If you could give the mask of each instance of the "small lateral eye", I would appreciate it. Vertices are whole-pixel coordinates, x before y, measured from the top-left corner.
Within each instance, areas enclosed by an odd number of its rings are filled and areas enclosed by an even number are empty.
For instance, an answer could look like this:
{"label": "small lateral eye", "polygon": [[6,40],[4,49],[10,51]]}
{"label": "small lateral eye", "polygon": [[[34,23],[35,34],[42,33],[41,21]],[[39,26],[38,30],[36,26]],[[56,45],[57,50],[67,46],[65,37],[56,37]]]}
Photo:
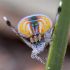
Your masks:
{"label": "small lateral eye", "polygon": [[34,41],[32,37],[30,39],[31,44],[32,43],[34,42]]}

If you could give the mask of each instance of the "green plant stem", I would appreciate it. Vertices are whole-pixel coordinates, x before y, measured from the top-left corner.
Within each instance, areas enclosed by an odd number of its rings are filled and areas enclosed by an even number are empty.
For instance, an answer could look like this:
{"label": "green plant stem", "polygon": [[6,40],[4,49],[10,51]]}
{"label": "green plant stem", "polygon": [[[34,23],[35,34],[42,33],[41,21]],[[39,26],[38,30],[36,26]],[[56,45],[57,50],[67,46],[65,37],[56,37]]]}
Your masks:
{"label": "green plant stem", "polygon": [[61,70],[62,65],[66,51],[67,47],[68,39],[68,31],[70,23],[70,0],[62,0],[63,3],[62,8],[61,15],[60,13],[59,19],[55,28],[53,36],[53,42],[52,40],[49,52],[48,59],[46,65],[46,70]]}

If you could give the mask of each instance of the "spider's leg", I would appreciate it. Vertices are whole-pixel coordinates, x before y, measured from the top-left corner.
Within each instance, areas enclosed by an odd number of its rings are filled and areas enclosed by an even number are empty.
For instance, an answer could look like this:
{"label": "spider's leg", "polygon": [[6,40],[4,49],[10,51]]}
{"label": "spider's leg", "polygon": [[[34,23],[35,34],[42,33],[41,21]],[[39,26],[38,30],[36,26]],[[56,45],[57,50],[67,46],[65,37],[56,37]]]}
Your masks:
{"label": "spider's leg", "polygon": [[47,32],[45,34],[45,41],[46,45],[52,41],[52,40],[53,28],[52,28]]}
{"label": "spider's leg", "polygon": [[12,26],[11,22],[7,19],[8,18],[4,16],[3,19],[4,19],[6,23],[14,33],[17,33],[15,34],[23,40],[21,41],[24,41],[31,49],[32,45],[29,41],[27,41],[19,32],[18,34],[18,30],[13,26]]}
{"label": "spider's leg", "polygon": [[27,40],[21,36],[19,37],[23,40],[21,41],[24,41],[31,49],[33,45]]}
{"label": "spider's leg", "polygon": [[38,60],[39,61],[44,64],[46,63],[41,59],[42,58],[37,55],[39,54],[38,50],[33,50],[31,54],[31,58],[34,59]]}
{"label": "spider's leg", "polygon": [[52,28],[51,28],[50,32],[46,33],[46,40],[47,38],[46,43],[49,42],[49,44],[52,40],[52,36],[55,28],[57,24],[58,19],[62,9],[62,1],[60,1],[59,6],[57,10],[57,11],[54,23]]}
{"label": "spider's leg", "polygon": [[17,31],[15,27],[13,26],[12,26],[11,22],[7,19],[8,18],[4,16],[3,19],[4,19],[6,23],[10,28],[13,32],[17,33]]}

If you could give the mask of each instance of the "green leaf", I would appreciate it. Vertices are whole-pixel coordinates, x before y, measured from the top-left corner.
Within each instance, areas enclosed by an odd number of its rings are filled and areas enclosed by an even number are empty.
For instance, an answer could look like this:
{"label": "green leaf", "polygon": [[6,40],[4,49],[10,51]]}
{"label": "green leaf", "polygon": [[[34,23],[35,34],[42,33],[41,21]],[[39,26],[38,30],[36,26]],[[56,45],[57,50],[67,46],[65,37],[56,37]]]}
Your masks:
{"label": "green leaf", "polygon": [[46,65],[46,70],[61,70],[61,69],[63,62],[66,51],[67,47],[68,39],[68,31],[70,24],[70,0],[62,0],[63,2],[61,14],[60,13],[59,19],[57,23],[57,27],[56,25],[53,36],[53,42],[52,40],[49,52],[48,59]]}

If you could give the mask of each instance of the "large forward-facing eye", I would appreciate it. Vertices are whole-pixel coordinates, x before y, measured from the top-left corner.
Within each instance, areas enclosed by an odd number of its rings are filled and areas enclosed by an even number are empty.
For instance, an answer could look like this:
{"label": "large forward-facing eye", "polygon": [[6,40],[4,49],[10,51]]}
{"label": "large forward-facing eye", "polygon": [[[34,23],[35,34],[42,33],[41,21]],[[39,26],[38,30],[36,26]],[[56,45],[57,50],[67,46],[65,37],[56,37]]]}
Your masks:
{"label": "large forward-facing eye", "polygon": [[33,43],[37,43],[37,44],[43,40],[44,39],[44,35],[38,34],[39,35],[35,35],[31,37],[30,38],[30,42]]}

